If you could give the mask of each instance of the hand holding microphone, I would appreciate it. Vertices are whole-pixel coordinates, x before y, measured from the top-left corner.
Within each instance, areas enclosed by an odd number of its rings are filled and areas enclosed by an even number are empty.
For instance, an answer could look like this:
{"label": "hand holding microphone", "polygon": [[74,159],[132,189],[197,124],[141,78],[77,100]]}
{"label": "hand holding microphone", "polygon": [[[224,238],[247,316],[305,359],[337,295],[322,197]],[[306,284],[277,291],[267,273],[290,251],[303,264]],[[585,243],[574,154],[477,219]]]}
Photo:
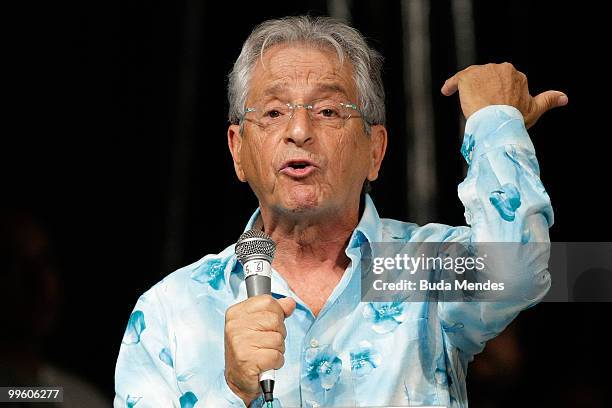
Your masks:
{"label": "hand holding microphone", "polygon": [[236,245],[236,255],[244,267],[248,299],[228,308],[225,318],[225,377],[230,389],[244,401],[247,406],[263,391],[266,401],[271,401],[274,382],[274,370],[283,366],[284,360],[286,329],[283,321],[295,310],[295,302],[292,298],[274,299],[270,294],[271,261],[274,255],[275,244],[263,231],[249,230],[242,235]]}

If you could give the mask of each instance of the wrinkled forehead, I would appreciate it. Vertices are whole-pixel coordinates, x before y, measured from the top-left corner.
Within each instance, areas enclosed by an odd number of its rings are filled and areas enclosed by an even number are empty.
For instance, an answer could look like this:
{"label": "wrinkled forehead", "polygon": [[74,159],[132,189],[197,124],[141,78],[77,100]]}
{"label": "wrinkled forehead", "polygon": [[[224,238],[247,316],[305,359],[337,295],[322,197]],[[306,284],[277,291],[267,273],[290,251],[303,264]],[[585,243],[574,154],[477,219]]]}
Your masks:
{"label": "wrinkled forehead", "polygon": [[305,100],[331,96],[335,96],[348,101],[356,101],[357,94],[353,76],[353,69],[349,59],[345,57],[341,64],[335,49],[298,43],[292,43],[272,46],[264,52],[263,57],[258,60],[252,72],[249,90],[248,101],[253,102],[261,99],[274,97],[286,100],[304,99]]}

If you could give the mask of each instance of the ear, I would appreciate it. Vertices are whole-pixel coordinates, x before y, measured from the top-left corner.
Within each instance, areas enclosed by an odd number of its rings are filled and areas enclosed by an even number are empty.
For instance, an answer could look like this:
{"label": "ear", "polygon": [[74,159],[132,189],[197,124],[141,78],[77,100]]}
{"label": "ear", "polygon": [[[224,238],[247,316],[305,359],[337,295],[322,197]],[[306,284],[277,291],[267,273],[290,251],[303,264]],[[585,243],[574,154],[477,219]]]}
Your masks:
{"label": "ear", "polygon": [[376,180],[387,148],[387,133],[386,128],[382,125],[373,125],[371,128],[371,132],[370,136],[371,140],[370,161],[370,165],[367,178],[370,182]]}
{"label": "ear", "polygon": [[240,181],[245,182],[246,178],[243,169],[241,165],[241,160],[242,136],[240,133],[240,126],[232,124],[228,128],[227,134],[228,142],[228,146],[233,159],[235,171],[237,176]]}

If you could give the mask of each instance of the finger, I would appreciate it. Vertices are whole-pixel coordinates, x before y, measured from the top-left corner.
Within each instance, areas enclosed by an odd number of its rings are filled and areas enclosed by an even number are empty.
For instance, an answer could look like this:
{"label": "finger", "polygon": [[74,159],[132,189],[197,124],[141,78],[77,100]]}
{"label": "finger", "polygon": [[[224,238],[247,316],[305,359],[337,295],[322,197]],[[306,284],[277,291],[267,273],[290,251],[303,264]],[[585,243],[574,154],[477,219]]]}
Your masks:
{"label": "finger", "polygon": [[458,89],[459,76],[459,72],[446,80],[441,89],[441,93],[446,96],[450,96],[454,94]]}
{"label": "finger", "polygon": [[263,294],[265,295],[260,295],[249,298],[243,302],[244,304],[245,311],[249,313],[253,313],[264,310],[271,311],[277,313],[282,316],[284,312],[277,301],[272,296],[268,294]]}
{"label": "finger", "polygon": [[284,355],[277,350],[269,349],[260,349],[255,352],[257,356],[257,366],[261,372],[273,369],[280,369],[284,364]]}
{"label": "finger", "polygon": [[565,106],[568,102],[568,97],[562,92],[553,90],[543,92],[534,97],[534,101],[536,109],[537,116],[541,115],[551,109],[558,107]]}
{"label": "finger", "polygon": [[270,331],[268,332],[264,332],[260,334],[254,344],[259,348],[272,349],[276,350],[284,354],[285,352],[285,343],[284,338],[282,334],[276,331]]}
{"label": "finger", "polygon": [[282,314],[280,316],[278,313],[267,311],[259,311],[261,312],[252,313],[245,317],[244,323],[246,327],[258,331],[276,331],[286,336],[286,329],[284,323],[284,318]]}
{"label": "finger", "polygon": [[539,94],[533,98],[532,97],[529,110],[525,118],[525,124],[528,129],[535,124],[544,113],[554,108],[566,105],[568,102],[568,98],[564,93],[557,91],[547,91]]}
{"label": "finger", "polygon": [[284,297],[286,298],[281,298],[277,300],[277,301],[283,310],[284,314],[285,317],[289,317],[292,314],[296,307],[296,303],[295,300],[289,297]]}

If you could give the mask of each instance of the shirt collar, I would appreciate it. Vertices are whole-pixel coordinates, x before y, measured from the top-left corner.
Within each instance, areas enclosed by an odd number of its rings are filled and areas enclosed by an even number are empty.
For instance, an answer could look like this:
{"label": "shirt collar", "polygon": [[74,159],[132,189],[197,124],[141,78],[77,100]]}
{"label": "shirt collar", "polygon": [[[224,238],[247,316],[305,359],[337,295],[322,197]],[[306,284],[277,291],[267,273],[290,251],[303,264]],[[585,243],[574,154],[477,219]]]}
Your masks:
{"label": "shirt collar", "polygon": [[[364,209],[359,222],[352,234],[347,247],[346,251],[352,248],[357,248],[366,242],[372,243],[375,242],[381,242],[382,238],[382,228],[381,221],[375,206],[369,194],[364,194]],[[238,262],[236,257],[233,253],[234,249],[234,245],[231,246],[232,256],[228,259],[224,272],[225,287],[229,287],[230,279],[230,275],[238,269],[237,266]],[[258,207],[251,216],[243,231],[245,232],[256,227],[260,227],[261,223],[259,218],[260,214],[260,208]]]}

